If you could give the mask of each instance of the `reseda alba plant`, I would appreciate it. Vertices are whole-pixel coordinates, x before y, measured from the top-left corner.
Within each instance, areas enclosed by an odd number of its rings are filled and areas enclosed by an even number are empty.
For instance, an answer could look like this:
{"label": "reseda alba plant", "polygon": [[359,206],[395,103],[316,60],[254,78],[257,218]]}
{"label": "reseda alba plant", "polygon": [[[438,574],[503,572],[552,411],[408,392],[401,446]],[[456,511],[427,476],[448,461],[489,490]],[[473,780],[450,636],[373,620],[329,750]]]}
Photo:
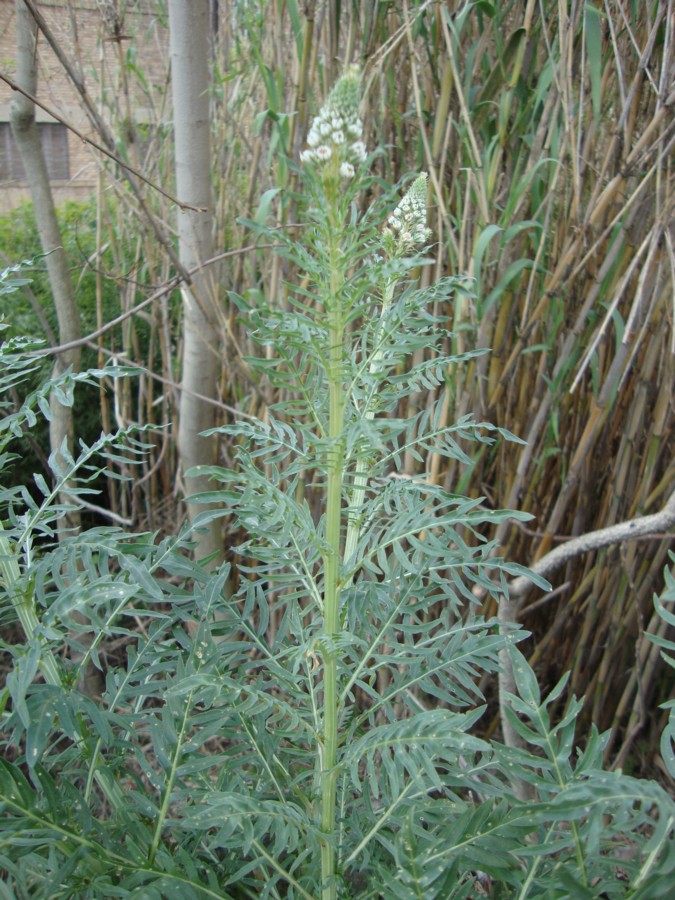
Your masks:
{"label": "reseda alba plant", "polygon": [[[288,832],[281,846],[303,846],[302,867],[293,855],[273,866],[303,895],[333,898],[363,883],[381,884],[379,869],[397,868],[432,794],[449,802],[457,786],[471,787],[488,745],[467,733],[481,713],[476,677],[482,671],[495,672],[506,637],[472,611],[474,584],[495,595],[503,590],[503,575],[522,570],[497,558],[478,530],[511,514],[486,510],[479,501],[449,495],[422,477],[410,478],[401,471],[403,455],[431,452],[471,462],[463,445],[491,441],[490,428],[468,418],[448,428],[440,426],[441,402],[406,421],[395,414],[401,399],[443,381],[449,365],[483,352],[478,350],[450,359],[439,352],[447,327],[431,310],[455,291],[468,291],[465,279],[444,279],[424,291],[416,288],[414,272],[429,261],[418,255],[431,236],[426,221],[426,175],[418,175],[381,228],[388,197],[360,216],[360,193],[371,185],[359,111],[359,73],[351,68],[337,83],[311,128],[302,158],[307,220],[300,243],[286,239],[282,252],[291,266],[305,276],[301,287],[288,285],[288,303],[235,300],[249,317],[254,340],[272,347],[276,360],[253,360],[282,398],[269,421],[222,427],[237,443],[237,468],[208,470],[228,487],[201,497],[226,506],[250,536],[239,549],[251,577],[239,589],[244,615],[229,607],[236,628],[255,633],[260,658],[248,660],[238,678],[275,697],[283,686],[290,706],[276,708],[255,745],[261,777],[248,782],[251,802],[275,804]],[[262,644],[272,608],[279,625],[272,645]],[[415,352],[423,350],[426,361],[409,366]]]}

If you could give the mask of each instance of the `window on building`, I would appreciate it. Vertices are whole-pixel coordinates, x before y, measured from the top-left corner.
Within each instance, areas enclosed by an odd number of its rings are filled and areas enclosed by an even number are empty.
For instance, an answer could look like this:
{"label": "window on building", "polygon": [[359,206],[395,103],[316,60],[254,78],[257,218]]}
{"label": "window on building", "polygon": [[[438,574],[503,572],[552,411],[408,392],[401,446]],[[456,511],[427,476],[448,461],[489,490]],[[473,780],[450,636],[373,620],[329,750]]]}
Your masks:
{"label": "window on building", "polygon": [[[70,176],[69,168],[68,139],[67,128],[59,123],[38,123],[42,147],[50,180],[67,180]],[[10,123],[3,121],[0,125],[0,182],[4,183],[13,182],[25,182],[26,178],[19,150],[14,140]]]}

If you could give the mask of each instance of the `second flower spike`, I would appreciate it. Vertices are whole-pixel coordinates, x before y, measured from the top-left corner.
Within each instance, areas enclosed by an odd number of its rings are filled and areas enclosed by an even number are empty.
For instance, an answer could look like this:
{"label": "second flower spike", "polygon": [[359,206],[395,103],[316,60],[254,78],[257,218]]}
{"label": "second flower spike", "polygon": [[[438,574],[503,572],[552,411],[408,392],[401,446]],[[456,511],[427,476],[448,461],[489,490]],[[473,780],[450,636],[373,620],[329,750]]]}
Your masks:
{"label": "second flower spike", "polygon": [[427,210],[426,206],[427,186],[427,173],[421,173],[415,180],[394,211],[388,219],[388,227],[384,229],[385,240],[395,245],[396,249],[405,251],[417,245],[425,245],[431,236],[431,231],[427,226]]}

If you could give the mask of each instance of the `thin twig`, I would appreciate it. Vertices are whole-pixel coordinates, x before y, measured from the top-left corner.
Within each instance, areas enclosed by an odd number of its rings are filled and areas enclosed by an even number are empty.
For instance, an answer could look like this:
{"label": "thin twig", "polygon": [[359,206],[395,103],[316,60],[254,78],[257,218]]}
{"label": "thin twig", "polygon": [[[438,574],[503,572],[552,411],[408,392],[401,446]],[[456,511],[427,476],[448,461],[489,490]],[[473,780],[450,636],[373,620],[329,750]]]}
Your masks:
{"label": "thin twig", "polygon": [[[36,357],[41,357],[61,353],[79,346],[89,345],[92,341],[123,322],[128,318],[137,313],[160,298],[178,287],[183,279],[177,274],[147,298],[118,316],[98,329],[79,339],[65,344],[34,351],[29,355]],[[187,271],[190,276],[206,266],[211,265],[225,258],[244,253],[254,249],[262,249],[275,246],[273,245],[261,245],[254,247],[246,247],[224,252],[207,260],[198,267]]]}
{"label": "thin twig", "polygon": [[[187,389],[181,384],[151,371],[143,368],[143,372],[147,377],[180,391],[184,391],[196,399],[213,405],[235,416],[245,418],[257,422],[259,418],[237,409],[221,401]],[[121,354],[103,347],[91,340],[87,340],[86,344],[92,348],[104,353],[116,362],[123,365],[132,366],[142,369],[139,365]]]}
{"label": "thin twig", "polygon": [[65,127],[75,135],[84,143],[88,144],[108,157],[117,164],[133,174],[182,209],[198,212],[206,212],[205,208],[191,205],[180,201],[147,178],[139,171],[102,145],[85,135],[53,109],[40,101],[33,95],[21,87],[9,77],[0,72],[0,80],[4,81],[12,90],[21,94]]}

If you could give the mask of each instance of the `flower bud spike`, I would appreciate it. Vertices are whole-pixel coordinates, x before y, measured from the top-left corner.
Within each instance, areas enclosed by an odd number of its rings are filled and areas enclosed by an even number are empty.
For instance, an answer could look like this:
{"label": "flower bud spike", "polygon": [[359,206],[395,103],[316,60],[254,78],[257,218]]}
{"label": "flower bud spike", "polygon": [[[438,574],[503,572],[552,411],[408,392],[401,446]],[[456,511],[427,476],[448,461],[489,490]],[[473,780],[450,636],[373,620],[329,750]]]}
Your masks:
{"label": "flower bud spike", "polygon": [[406,252],[416,246],[425,244],[431,236],[431,231],[427,226],[427,211],[426,207],[427,185],[427,174],[423,172],[417,177],[388,220],[389,229],[385,229],[385,239],[389,250],[395,252]]}
{"label": "flower bud spike", "polygon": [[363,124],[359,116],[359,107],[361,96],[360,72],[358,66],[350,66],[342,77],[337,81],[324,104],[318,116],[314,117],[307,139],[307,144],[314,152],[303,151],[300,156],[301,163],[319,166],[325,166],[335,159],[336,169],[344,179],[354,177],[357,166],[367,158],[366,146],[361,139],[363,132]]}

